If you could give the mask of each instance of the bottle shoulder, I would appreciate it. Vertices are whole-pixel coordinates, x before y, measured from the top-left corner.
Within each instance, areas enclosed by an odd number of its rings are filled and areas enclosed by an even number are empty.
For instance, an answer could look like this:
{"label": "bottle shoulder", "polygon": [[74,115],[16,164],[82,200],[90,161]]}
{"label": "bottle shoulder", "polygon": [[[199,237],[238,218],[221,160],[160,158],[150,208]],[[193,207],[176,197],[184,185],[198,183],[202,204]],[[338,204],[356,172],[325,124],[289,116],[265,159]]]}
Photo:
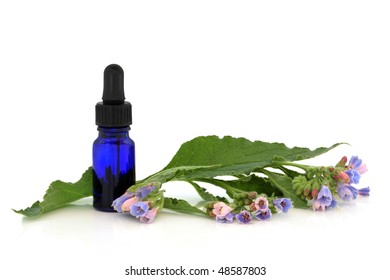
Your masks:
{"label": "bottle shoulder", "polygon": [[102,145],[106,144],[111,145],[125,145],[134,146],[135,144],[135,142],[129,137],[121,137],[117,138],[113,137],[109,138],[105,137],[98,137],[94,140],[93,145]]}

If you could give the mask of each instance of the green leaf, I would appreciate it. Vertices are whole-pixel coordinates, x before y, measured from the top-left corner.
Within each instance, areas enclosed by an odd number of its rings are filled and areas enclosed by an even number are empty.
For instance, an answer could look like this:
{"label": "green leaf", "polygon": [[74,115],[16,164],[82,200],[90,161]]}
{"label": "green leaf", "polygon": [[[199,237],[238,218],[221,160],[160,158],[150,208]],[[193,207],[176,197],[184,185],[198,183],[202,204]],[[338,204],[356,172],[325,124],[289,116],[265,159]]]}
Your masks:
{"label": "green leaf", "polygon": [[182,213],[191,214],[200,214],[207,215],[205,212],[194,206],[190,205],[187,201],[180,199],[165,197],[164,200],[164,208],[178,212]]}
{"label": "green leaf", "polygon": [[51,183],[42,201],[36,201],[32,206],[25,209],[17,210],[13,210],[17,213],[24,215],[28,217],[36,217],[42,214],[61,207],[82,198],[87,197],[92,195],[92,168],[90,167],[82,176],[80,180],[74,183],[69,183],[57,180]]}
{"label": "green leaf", "polygon": [[[270,143],[259,141],[251,141],[244,138],[235,138],[228,136],[221,138],[214,136],[202,136],[194,139],[183,144],[168,165],[161,172],[167,172],[173,169],[180,169],[181,173],[177,173],[169,179],[189,180],[199,178],[212,178],[216,176],[249,174],[255,170],[261,168],[268,166],[278,161],[296,161],[311,158],[322,154],[334,148],[340,144],[336,144],[327,148],[323,147],[312,150],[300,147],[289,148],[281,143]],[[190,167],[191,169],[185,168]]]}
{"label": "green leaf", "polygon": [[261,171],[266,175],[267,175],[270,181],[282,192],[284,197],[289,198],[293,201],[294,205],[294,207],[299,208],[308,208],[307,203],[307,201],[300,198],[295,192],[293,188],[293,180],[289,177],[286,175],[279,174],[266,170]]}
{"label": "green leaf", "polygon": [[202,199],[205,201],[221,201],[227,203],[228,203],[227,199],[223,197],[217,196],[215,196],[208,192],[207,191],[206,189],[200,186],[196,183],[191,181],[187,182],[190,183],[194,188]]}

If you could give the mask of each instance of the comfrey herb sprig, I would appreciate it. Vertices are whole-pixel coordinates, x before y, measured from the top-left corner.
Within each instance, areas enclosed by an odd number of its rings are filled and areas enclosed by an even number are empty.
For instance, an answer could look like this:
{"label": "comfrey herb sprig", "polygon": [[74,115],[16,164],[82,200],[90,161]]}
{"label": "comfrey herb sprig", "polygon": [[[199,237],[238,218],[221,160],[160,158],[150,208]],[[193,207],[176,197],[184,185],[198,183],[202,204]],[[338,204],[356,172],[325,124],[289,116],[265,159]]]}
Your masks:
{"label": "comfrey herb sprig", "polygon": [[370,191],[369,187],[358,189],[354,186],[359,183],[361,175],[368,171],[367,166],[356,156],[352,156],[348,164],[347,163],[347,157],[344,156],[334,167],[317,167],[298,165],[294,165],[307,171],[306,175],[301,175],[294,178],[293,183],[293,188],[298,195],[301,195],[301,198],[307,200],[314,210],[324,210],[336,207],[338,203],[337,196],[340,201],[350,201],[356,199],[359,194],[363,196],[368,196]]}
{"label": "comfrey herb sprig", "polygon": [[[317,167],[287,162],[281,162],[272,165],[287,173],[294,172],[286,167],[291,166],[300,168],[306,172],[296,176],[292,181],[292,188],[308,206],[312,206],[312,210],[325,210],[336,207],[339,201],[351,201],[359,195],[365,196],[369,195],[370,188],[357,189],[351,184],[358,184],[361,176],[367,171],[367,167],[357,156],[353,156],[347,165],[347,158],[343,157],[334,167]],[[200,210],[205,212],[208,216],[221,223],[233,223],[235,219],[242,224],[248,224],[254,220],[267,221],[271,219],[273,214],[280,213],[286,213],[295,205],[289,197],[277,197],[274,193],[269,197],[265,193],[259,194],[255,191],[246,192],[239,188],[234,187],[226,181],[222,184],[219,180],[216,185],[226,190],[231,198],[230,203],[225,197],[216,197],[206,192],[207,191],[192,181],[192,184],[198,192],[203,193],[202,198],[215,200],[204,203]],[[153,183],[142,187],[136,186],[129,189],[136,192],[129,191],[114,201],[113,206],[116,211],[129,213],[144,223],[149,223],[153,221],[156,215],[163,207],[162,201],[164,200],[163,192],[160,191],[161,183]],[[161,202],[157,207],[155,201]],[[270,172],[263,170],[264,175]]]}
{"label": "comfrey herb sprig", "polygon": [[[370,188],[357,189],[356,185],[360,182],[361,175],[367,171],[366,165],[355,155],[348,161],[345,156],[334,166],[315,166],[299,164],[300,160],[309,159],[325,153],[340,145],[336,144],[329,147],[322,147],[312,150],[301,147],[289,148],[281,143],[270,143],[226,136],[222,138],[215,136],[201,136],[183,144],[166,167],[129,187],[126,193],[114,201],[112,205],[115,210],[134,217],[143,223],[150,223],[155,219],[158,213],[165,209],[187,214],[203,215],[222,223],[231,223],[235,221],[245,224],[255,221],[268,221],[279,213],[287,213],[292,208],[311,208],[317,211],[330,209],[361,196],[369,196]],[[28,217],[36,217],[82,198],[92,196],[92,168],[89,168],[82,176],[80,180],[74,183],[55,181],[50,185],[42,201],[38,201],[26,209],[15,211]],[[180,186],[191,185],[199,195],[201,201],[193,206],[185,200],[167,197],[162,189],[163,184],[172,181],[181,181]],[[211,184],[226,191],[226,196],[215,196],[205,188]]]}

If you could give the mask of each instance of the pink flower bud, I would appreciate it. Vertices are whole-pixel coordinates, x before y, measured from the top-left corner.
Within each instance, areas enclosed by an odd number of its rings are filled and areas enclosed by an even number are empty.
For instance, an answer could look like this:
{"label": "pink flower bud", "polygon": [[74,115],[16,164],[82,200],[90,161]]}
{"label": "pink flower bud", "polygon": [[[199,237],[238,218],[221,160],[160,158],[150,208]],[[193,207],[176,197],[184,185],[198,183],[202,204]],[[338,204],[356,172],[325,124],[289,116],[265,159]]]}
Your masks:
{"label": "pink flower bud", "polygon": [[251,212],[256,211],[255,203],[254,202],[250,204],[249,207],[250,211],[253,211]]}
{"label": "pink flower bud", "polygon": [[334,179],[341,182],[346,184],[350,182],[350,179],[347,173],[345,172],[340,172],[335,175],[334,174]]}
{"label": "pink flower bud", "polygon": [[306,187],[304,190],[304,195],[307,196],[310,194],[311,194],[311,188],[310,187]]}
{"label": "pink flower bud", "polygon": [[212,209],[207,210],[206,212],[208,215],[209,216],[212,218],[216,218],[216,215],[214,214]]}
{"label": "pink flower bud", "polygon": [[138,197],[135,196],[135,197],[129,199],[125,201],[122,205],[122,211],[124,212],[128,212],[130,211],[130,207],[137,202],[138,202]]}
{"label": "pink flower bud", "polygon": [[356,169],[359,174],[363,174],[367,172],[368,170],[366,164],[363,164],[361,165]]}
{"label": "pink flower bud", "polygon": [[255,202],[255,208],[258,210],[264,210],[268,208],[268,201],[265,197],[261,196],[260,196],[255,200],[254,204]]}
{"label": "pink flower bud", "polygon": [[341,160],[336,164],[336,167],[345,167],[345,166],[347,162],[347,157],[345,156],[343,156]]}
{"label": "pink flower bud", "polygon": [[151,223],[154,219],[158,211],[158,208],[154,208],[150,210],[146,213],[146,215],[140,217],[140,222],[145,223]]}
{"label": "pink flower bud", "polygon": [[233,210],[230,206],[227,205],[223,202],[218,202],[214,204],[213,214],[220,217],[224,217],[225,216]]}

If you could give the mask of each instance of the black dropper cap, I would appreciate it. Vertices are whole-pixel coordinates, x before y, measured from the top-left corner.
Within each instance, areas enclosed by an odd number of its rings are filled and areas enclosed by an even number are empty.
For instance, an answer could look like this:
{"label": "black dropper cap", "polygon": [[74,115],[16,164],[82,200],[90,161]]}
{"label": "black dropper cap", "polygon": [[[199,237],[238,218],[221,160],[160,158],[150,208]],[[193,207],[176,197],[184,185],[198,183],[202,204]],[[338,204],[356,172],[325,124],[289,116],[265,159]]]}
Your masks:
{"label": "black dropper cap", "polygon": [[129,102],[125,101],[124,88],[124,74],[123,70],[120,66],[115,64],[110,64],[112,65],[107,66],[104,72],[104,85],[103,96],[102,98],[103,102],[98,102],[96,105],[96,125],[104,127],[124,127],[128,126],[132,124],[132,108]]}

